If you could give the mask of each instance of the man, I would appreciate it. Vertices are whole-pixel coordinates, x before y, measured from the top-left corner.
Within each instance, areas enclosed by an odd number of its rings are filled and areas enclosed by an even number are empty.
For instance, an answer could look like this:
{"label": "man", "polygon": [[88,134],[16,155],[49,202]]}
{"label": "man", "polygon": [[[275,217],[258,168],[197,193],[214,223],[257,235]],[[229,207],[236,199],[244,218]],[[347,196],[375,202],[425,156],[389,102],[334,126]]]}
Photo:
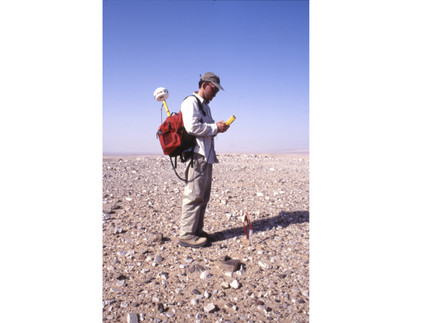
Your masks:
{"label": "man", "polygon": [[[186,167],[186,172],[189,180],[184,189],[180,227],[180,233],[179,244],[183,246],[197,248],[205,246],[208,242],[209,234],[203,231],[205,210],[210,197],[212,178],[212,165],[218,162],[214,148],[214,137],[219,133],[223,133],[229,128],[224,121],[215,122],[212,117],[210,108],[208,104],[216,95],[220,89],[224,90],[220,84],[220,78],[213,73],[209,72],[202,75],[199,84],[199,90],[194,92],[194,96],[190,96],[185,99],[181,106],[181,110],[185,129],[190,134],[196,136],[196,145],[194,149],[194,159],[188,161]],[[201,110],[197,101],[198,99],[201,103]]]}

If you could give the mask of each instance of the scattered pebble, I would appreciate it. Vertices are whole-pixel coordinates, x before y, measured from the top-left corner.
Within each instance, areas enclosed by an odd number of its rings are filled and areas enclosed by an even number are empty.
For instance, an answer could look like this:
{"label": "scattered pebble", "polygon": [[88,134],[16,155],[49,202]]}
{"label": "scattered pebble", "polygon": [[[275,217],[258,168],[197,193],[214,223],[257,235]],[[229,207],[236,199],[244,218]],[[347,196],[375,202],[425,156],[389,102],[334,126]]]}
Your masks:
{"label": "scattered pebble", "polygon": [[236,280],[232,280],[234,281],[230,283],[230,287],[235,288],[233,289],[238,289],[240,287],[240,283]]}
{"label": "scattered pebble", "polygon": [[230,288],[230,284],[226,282],[223,282],[221,285],[222,288],[226,289]]}
{"label": "scattered pebble", "polygon": [[204,306],[204,311],[208,313],[212,313],[216,311],[217,307],[217,306],[212,303],[207,304],[209,305]]}
{"label": "scattered pebble", "polygon": [[210,274],[209,270],[207,270],[203,271],[200,275],[200,277],[202,280],[206,280],[209,276],[210,278]]}
{"label": "scattered pebble", "polygon": [[[220,163],[214,165],[211,199],[207,205],[204,230],[214,234],[215,240],[208,247],[197,249],[185,248],[178,245],[179,220],[184,184],[177,179],[173,172],[168,157],[152,155],[126,158],[104,157],[103,165],[103,320],[109,322],[141,323],[146,322],[268,322],[305,322],[309,321],[309,210],[308,155],[286,155],[222,154],[218,156]],[[253,224],[252,246],[246,238],[242,223],[242,215],[247,211]],[[178,162],[178,173],[183,174],[183,164]]]}
{"label": "scattered pebble", "polygon": [[127,323],[139,323],[138,317],[136,313],[128,313],[127,316]]}

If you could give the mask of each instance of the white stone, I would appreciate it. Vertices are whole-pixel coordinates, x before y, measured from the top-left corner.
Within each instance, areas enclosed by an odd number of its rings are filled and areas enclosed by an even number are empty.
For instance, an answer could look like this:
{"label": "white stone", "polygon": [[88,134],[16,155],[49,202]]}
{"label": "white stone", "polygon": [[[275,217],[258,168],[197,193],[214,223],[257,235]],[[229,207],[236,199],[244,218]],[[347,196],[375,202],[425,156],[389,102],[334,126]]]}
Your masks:
{"label": "white stone", "polygon": [[258,264],[262,269],[266,270],[271,268],[271,265],[269,264],[267,264],[261,261],[259,261]]}
{"label": "white stone", "polygon": [[210,278],[210,272],[207,270],[203,271],[200,275],[200,277],[202,280],[206,280],[209,276]]}
{"label": "white stone", "polygon": [[230,282],[230,286],[235,289],[238,289],[240,287],[240,283],[236,280],[234,280],[231,284]]}
{"label": "white stone", "polygon": [[204,306],[204,311],[208,313],[211,313],[215,311],[216,310],[216,306],[212,303],[207,304],[209,305]]}
{"label": "white stone", "polygon": [[230,287],[229,283],[225,282],[224,282],[221,284],[222,288],[226,289],[230,288]]}
{"label": "white stone", "polygon": [[127,323],[138,323],[138,318],[137,314],[133,313],[128,313],[127,316]]}

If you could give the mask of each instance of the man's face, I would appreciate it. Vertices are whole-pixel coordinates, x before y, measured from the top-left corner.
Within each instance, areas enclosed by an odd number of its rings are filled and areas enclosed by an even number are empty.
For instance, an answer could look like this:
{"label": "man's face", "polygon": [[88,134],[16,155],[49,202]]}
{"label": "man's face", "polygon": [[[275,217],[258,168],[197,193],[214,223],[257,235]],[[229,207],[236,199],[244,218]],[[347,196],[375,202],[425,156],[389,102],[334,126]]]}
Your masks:
{"label": "man's face", "polygon": [[216,95],[219,90],[218,88],[211,83],[210,82],[206,82],[204,85],[204,93],[206,97],[204,98],[208,101],[211,101]]}

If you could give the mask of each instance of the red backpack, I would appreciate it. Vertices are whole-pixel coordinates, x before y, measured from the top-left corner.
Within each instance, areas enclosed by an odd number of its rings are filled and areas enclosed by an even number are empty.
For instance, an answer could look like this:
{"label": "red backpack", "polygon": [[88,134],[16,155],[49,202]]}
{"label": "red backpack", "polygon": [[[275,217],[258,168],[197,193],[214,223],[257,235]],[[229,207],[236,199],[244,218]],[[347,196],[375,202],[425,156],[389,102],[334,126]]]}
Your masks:
{"label": "red backpack", "polygon": [[[180,157],[181,162],[185,162],[189,157],[193,158],[193,151],[196,144],[196,137],[187,133],[184,126],[181,112],[178,113],[173,113],[168,117],[165,120],[158,129],[156,136],[159,140],[164,154],[170,156],[171,163],[176,175],[182,180],[187,182],[189,179],[184,179],[179,176],[176,171],[177,163],[177,157]],[[199,108],[203,115],[207,115],[203,110],[201,102],[197,97],[193,95],[198,102]],[[183,152],[190,148],[192,148],[188,154]],[[173,164],[172,158],[175,157],[175,164]]]}
{"label": "red backpack", "polygon": [[196,143],[195,137],[187,133],[184,126],[181,112],[177,113],[173,113],[162,123],[158,129],[157,133],[157,137],[160,141],[162,148],[164,154],[173,157],[181,156],[182,158],[182,153],[187,149],[193,147]]}

